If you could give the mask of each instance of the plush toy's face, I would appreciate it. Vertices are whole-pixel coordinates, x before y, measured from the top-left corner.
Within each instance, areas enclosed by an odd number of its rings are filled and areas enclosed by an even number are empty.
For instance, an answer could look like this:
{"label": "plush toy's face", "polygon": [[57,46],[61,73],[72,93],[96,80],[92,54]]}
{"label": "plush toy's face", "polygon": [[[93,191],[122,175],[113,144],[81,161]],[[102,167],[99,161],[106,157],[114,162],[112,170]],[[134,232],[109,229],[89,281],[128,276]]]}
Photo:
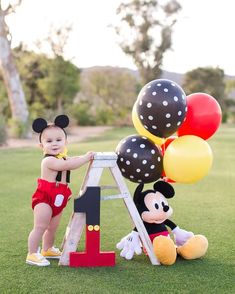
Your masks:
{"label": "plush toy's face", "polygon": [[142,212],[141,216],[144,221],[148,223],[154,223],[158,224],[162,223],[172,215],[173,211],[173,209],[169,206],[167,201],[165,197],[161,193],[157,191],[156,193],[152,192],[147,194],[144,198],[144,202],[146,207],[147,207],[148,211],[146,211]]}

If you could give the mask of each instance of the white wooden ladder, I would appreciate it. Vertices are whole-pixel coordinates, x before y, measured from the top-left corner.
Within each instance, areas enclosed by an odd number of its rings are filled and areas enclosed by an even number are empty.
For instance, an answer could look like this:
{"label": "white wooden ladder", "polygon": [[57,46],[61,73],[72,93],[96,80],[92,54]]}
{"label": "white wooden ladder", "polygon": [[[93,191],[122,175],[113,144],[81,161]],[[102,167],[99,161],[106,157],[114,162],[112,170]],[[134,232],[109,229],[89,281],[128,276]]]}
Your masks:
{"label": "white wooden ladder", "polygon": [[[98,153],[95,154],[94,159],[89,166],[80,191],[80,195],[84,194],[86,187],[93,186],[98,186],[102,173],[105,168],[109,169],[115,181],[120,194],[109,196],[104,196],[101,198],[102,200],[119,198],[123,199],[128,210],[131,218],[139,233],[142,243],[146,250],[150,260],[153,265],[158,265],[160,264],[155,255],[153,251],[153,247],[150,239],[135,205],[117,164],[117,155],[113,152]],[[58,265],[69,265],[69,258],[70,252],[76,252],[86,220],[86,216],[85,213],[73,212],[68,225],[66,231],[62,245],[62,254]],[[105,186],[100,189],[114,188],[113,187]]]}

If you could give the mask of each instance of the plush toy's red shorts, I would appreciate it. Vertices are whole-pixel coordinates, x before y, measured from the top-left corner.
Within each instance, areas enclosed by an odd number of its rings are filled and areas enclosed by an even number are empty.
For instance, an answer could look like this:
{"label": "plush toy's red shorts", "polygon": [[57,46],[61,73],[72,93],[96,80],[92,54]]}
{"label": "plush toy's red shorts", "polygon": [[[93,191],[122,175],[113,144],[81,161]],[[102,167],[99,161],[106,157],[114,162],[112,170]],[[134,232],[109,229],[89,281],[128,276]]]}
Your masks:
{"label": "plush toy's red shorts", "polygon": [[35,192],[32,196],[32,208],[34,209],[35,206],[40,203],[47,203],[52,209],[52,217],[56,216],[57,215],[65,208],[70,197],[72,193],[71,192],[70,188],[65,184],[53,182],[49,182],[45,180],[41,179],[38,179],[38,184],[37,188]]}
{"label": "plush toy's red shorts", "polygon": [[169,236],[169,232],[167,231],[162,231],[162,232],[151,234],[149,234],[149,236],[152,243],[154,239],[154,238],[158,236],[164,236],[168,237]]}

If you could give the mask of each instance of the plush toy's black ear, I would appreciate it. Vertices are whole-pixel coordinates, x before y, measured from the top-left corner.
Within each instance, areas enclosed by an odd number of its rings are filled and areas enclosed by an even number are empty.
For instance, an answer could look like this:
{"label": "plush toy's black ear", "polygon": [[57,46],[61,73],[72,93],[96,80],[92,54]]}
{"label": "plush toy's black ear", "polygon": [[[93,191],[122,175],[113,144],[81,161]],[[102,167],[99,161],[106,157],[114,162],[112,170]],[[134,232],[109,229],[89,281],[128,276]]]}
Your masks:
{"label": "plush toy's black ear", "polygon": [[59,127],[62,128],[66,128],[69,124],[69,120],[68,116],[64,115],[60,115],[56,117],[54,121],[54,124]]}
{"label": "plush toy's black ear", "polygon": [[134,195],[133,199],[135,204],[137,205],[140,199],[142,190],[143,190],[144,184],[145,183],[142,183],[138,185],[134,193]]}
{"label": "plush toy's black ear", "polygon": [[174,188],[168,183],[163,181],[157,181],[154,185],[154,187],[153,185],[154,190],[159,192],[165,196],[165,198],[172,198],[175,194]]}
{"label": "plush toy's black ear", "polygon": [[47,127],[47,123],[45,119],[42,118],[38,118],[34,120],[32,126],[33,131],[37,132],[35,133],[40,133]]}

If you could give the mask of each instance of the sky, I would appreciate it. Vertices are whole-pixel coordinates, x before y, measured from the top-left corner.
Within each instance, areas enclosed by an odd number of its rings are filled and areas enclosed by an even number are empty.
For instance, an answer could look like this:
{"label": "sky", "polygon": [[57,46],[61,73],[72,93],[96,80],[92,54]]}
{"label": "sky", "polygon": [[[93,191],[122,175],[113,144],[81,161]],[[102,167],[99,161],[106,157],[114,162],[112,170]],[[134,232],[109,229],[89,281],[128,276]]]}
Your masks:
{"label": "sky", "polygon": [[[23,0],[22,4],[17,10],[15,15],[10,16],[7,20],[13,37],[12,44],[14,47],[21,42],[27,43],[32,48],[37,40],[45,38],[47,36],[50,24],[59,25],[69,23],[73,23],[73,31],[70,35],[66,52],[66,57],[81,68],[95,66],[116,66],[136,69],[132,59],[124,54],[119,46],[117,37],[110,26],[115,20],[116,9],[121,2],[120,0],[43,0],[37,1],[27,0]],[[184,73],[195,68],[209,66],[222,68],[226,74],[235,76],[235,46],[234,37],[235,19],[234,15],[235,11],[235,0],[178,0],[182,6],[182,10],[174,28],[173,39],[173,49],[165,54],[163,69],[173,72]]]}

